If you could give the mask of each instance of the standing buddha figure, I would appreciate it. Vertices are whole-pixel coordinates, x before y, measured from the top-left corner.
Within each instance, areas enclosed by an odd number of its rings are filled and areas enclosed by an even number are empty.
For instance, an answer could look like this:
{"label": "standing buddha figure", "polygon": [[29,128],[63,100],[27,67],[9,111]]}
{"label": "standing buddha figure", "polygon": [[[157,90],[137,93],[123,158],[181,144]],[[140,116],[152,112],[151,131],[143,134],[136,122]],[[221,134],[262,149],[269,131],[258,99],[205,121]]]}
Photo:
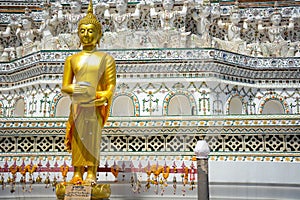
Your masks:
{"label": "standing buddha figure", "polygon": [[[92,0],[90,2],[86,16],[79,21],[78,28],[78,34],[82,47],[82,51],[68,57],[65,61],[62,86],[62,92],[70,96],[72,101],[69,119],[67,125],[65,142],[67,149],[71,151],[72,155],[72,164],[74,167],[74,174],[71,183],[75,184],[79,182],[90,184],[97,183],[96,175],[100,160],[101,131],[108,117],[116,82],[116,70],[115,61],[113,57],[106,53],[97,51],[96,47],[100,42],[102,35],[102,26],[93,13]],[[84,169],[87,168],[87,176],[83,182]]]}

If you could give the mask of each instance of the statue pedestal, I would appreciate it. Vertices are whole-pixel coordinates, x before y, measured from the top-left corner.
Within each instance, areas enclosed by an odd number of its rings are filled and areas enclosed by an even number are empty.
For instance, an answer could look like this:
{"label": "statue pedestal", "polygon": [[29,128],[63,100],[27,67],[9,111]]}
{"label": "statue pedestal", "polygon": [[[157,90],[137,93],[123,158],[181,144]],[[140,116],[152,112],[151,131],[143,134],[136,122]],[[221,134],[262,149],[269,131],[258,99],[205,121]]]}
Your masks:
{"label": "statue pedestal", "polygon": [[108,184],[103,184],[85,185],[86,184],[79,185],[68,183],[58,183],[56,187],[56,193],[57,199],[62,200],[107,200],[110,196],[111,192],[110,185]]}

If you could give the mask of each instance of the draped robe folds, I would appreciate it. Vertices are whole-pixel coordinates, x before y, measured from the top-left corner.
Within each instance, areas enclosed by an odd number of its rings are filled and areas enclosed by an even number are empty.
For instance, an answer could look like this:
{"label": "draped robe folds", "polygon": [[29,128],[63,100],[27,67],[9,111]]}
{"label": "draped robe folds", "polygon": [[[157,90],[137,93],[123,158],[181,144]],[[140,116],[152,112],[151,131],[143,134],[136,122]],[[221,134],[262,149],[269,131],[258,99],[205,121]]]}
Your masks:
{"label": "draped robe folds", "polygon": [[[95,52],[83,59],[83,66],[76,72],[74,72],[76,84],[83,84],[88,85],[87,95],[73,95],[70,115],[67,124],[65,142],[67,149],[72,151],[72,166],[98,166],[99,164],[101,137],[101,131],[108,117],[110,107],[112,99],[112,95],[113,91],[106,91],[108,85],[113,84],[115,85],[116,80],[115,63],[114,59],[108,54],[101,52]],[[99,91],[105,92],[102,94],[107,94],[107,105],[103,105],[99,106],[95,104],[96,97]],[[88,106],[81,106],[83,105],[90,105]]]}

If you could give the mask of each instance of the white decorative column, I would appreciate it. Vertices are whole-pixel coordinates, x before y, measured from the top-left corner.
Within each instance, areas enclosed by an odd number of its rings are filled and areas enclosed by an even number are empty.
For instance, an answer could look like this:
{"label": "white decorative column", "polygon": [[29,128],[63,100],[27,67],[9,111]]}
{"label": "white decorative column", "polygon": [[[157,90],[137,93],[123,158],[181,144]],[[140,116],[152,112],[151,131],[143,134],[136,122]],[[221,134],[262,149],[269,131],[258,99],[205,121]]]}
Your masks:
{"label": "white decorative column", "polygon": [[197,164],[198,186],[198,200],[209,200],[209,190],[208,171],[208,156],[210,152],[209,146],[205,140],[201,140],[197,142],[194,152],[195,152],[197,160]]}

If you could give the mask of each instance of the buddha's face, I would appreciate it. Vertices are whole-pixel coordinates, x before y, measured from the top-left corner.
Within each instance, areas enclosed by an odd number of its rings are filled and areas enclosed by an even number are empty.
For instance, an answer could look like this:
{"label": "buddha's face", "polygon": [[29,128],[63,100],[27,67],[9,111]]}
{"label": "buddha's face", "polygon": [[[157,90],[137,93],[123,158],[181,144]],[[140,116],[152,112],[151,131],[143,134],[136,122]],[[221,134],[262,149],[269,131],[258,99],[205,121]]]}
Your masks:
{"label": "buddha's face", "polygon": [[116,8],[118,11],[119,12],[126,12],[127,6],[127,2],[126,2],[123,0],[117,0],[116,3]]}
{"label": "buddha's face", "polygon": [[270,19],[272,24],[275,25],[280,25],[282,18],[280,14],[274,14],[270,17],[272,18]]}
{"label": "buddha's face", "polygon": [[100,39],[100,35],[95,26],[96,25],[90,24],[83,24],[79,27],[79,31],[78,33],[80,40],[81,44],[84,46],[96,46]]}
{"label": "buddha's face", "polygon": [[174,5],[174,0],[163,0],[163,7],[164,9],[169,11],[172,10],[172,9]]}

